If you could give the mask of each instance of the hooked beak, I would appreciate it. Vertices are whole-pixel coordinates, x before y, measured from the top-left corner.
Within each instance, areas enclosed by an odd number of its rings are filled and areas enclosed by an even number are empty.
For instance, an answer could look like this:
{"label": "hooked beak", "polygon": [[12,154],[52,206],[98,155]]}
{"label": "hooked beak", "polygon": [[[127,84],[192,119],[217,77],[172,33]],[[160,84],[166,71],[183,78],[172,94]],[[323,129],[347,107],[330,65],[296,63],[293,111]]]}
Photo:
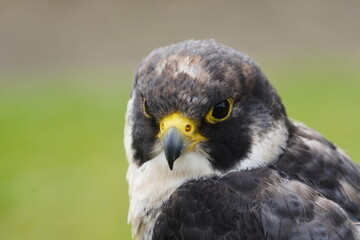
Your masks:
{"label": "hooked beak", "polygon": [[207,139],[197,132],[195,122],[188,118],[178,113],[174,113],[163,118],[160,122],[160,131],[157,137],[162,141],[166,158],[170,169],[172,171],[175,160],[179,158],[183,153],[191,151],[197,143],[198,143]]}
{"label": "hooked beak", "polygon": [[177,128],[173,127],[172,127],[167,130],[167,131],[163,138],[163,143],[165,155],[166,158],[170,169],[171,170],[173,169],[173,165],[176,159],[179,158],[182,153],[184,149],[184,142],[183,137],[181,133]]}

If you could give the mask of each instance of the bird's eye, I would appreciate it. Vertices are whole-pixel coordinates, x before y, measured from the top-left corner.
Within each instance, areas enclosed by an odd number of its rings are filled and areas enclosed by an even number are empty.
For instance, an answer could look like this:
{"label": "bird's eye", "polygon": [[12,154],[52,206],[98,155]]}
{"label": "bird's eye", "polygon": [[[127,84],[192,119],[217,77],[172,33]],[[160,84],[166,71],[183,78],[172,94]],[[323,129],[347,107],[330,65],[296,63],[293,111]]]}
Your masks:
{"label": "bird's eye", "polygon": [[214,124],[215,123],[226,120],[230,115],[231,111],[232,111],[233,101],[232,99],[227,99],[223,101],[219,103],[218,103],[212,107],[206,116],[206,120],[210,123]]}
{"label": "bird's eye", "polygon": [[143,102],[143,111],[145,116],[149,118],[151,118],[152,117],[150,113],[149,112],[149,108],[145,99]]}

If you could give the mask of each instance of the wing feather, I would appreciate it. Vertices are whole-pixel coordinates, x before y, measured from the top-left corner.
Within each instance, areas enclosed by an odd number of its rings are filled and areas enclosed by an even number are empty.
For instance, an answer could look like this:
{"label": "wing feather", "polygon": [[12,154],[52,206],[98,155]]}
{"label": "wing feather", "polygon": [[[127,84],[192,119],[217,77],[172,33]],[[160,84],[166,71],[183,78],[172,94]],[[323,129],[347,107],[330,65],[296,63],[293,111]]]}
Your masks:
{"label": "wing feather", "polygon": [[341,239],[357,239],[358,231],[354,224],[348,217],[344,210],[335,203],[325,198],[317,192],[299,181],[282,178],[277,172],[268,168],[263,168],[230,173],[222,177],[203,178],[187,182],[174,192],[170,198],[164,205],[154,227],[153,239],[258,239]]}
{"label": "wing feather", "polygon": [[278,171],[292,179],[299,180],[319,192],[327,198],[339,204],[348,214],[354,221],[360,221],[360,166],[353,162],[344,154],[342,150],[338,148],[315,131],[302,124],[294,123],[286,151],[272,167]]}

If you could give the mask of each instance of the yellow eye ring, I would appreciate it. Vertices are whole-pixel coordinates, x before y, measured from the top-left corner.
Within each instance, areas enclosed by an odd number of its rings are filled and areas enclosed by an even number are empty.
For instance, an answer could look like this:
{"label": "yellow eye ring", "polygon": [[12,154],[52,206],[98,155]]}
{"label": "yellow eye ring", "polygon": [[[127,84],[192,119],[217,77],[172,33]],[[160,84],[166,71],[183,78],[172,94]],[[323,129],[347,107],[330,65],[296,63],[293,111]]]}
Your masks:
{"label": "yellow eye ring", "polygon": [[211,108],[207,114],[205,118],[207,122],[213,124],[226,120],[230,115],[232,111],[233,105],[233,100],[230,98],[218,103]]}
{"label": "yellow eye ring", "polygon": [[149,108],[147,104],[145,98],[143,101],[143,111],[145,116],[149,118],[152,118],[151,114],[149,112]]}

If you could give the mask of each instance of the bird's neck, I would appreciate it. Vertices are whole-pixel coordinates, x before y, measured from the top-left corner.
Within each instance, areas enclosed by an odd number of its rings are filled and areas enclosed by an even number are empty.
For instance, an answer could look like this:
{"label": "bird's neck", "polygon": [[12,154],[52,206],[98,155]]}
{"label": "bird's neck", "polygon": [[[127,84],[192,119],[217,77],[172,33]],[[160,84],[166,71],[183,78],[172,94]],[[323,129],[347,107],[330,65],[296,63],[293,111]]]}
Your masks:
{"label": "bird's neck", "polygon": [[152,229],[161,207],[163,204],[177,188],[185,182],[191,179],[217,174],[218,174],[218,171],[214,170],[209,161],[202,154],[195,152],[191,152],[184,155],[175,161],[173,172],[169,168],[163,152],[151,160],[146,162],[140,167],[133,163],[129,167],[127,174],[127,179],[129,183],[130,206],[128,220],[132,225],[132,234],[140,239],[146,239],[147,237],[152,235]]}
{"label": "bird's neck", "polygon": [[285,120],[279,120],[274,122],[272,126],[265,132],[259,133],[253,132],[252,137],[252,144],[249,152],[246,158],[241,160],[232,170],[233,171],[252,169],[261,167],[268,166],[278,160],[279,156],[283,153],[286,148],[289,135],[288,127]]}

